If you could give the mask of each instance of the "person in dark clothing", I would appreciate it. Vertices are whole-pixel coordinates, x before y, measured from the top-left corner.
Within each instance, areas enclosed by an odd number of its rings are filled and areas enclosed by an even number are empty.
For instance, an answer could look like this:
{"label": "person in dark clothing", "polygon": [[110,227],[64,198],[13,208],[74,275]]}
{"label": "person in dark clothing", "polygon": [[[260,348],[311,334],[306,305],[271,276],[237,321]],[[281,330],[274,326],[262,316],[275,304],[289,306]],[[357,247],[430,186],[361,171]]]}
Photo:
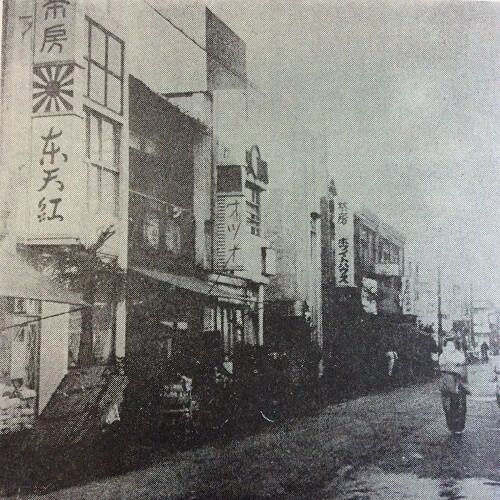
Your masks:
{"label": "person in dark clothing", "polygon": [[480,349],[481,349],[481,357],[482,363],[487,363],[488,361],[488,355],[489,347],[487,343],[485,342],[483,342]]}

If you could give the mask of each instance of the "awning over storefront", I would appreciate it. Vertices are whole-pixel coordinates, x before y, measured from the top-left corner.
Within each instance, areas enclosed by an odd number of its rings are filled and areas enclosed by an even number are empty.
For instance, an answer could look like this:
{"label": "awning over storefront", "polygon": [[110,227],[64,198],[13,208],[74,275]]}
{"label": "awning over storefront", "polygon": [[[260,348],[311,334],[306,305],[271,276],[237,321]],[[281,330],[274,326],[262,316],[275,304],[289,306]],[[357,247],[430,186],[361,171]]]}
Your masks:
{"label": "awning over storefront", "polygon": [[245,289],[240,287],[238,288],[189,276],[185,276],[167,272],[147,269],[142,267],[132,266],[130,269],[142,275],[161,282],[169,284],[182,289],[190,291],[194,293],[208,297],[212,297],[224,302],[231,302],[239,304],[249,304],[255,302],[255,300],[247,296]]}
{"label": "awning over storefront", "polygon": [[49,302],[54,302],[82,306],[89,306],[86,302],[82,300],[78,294],[69,291],[52,282],[50,279],[39,272],[32,267],[18,255],[13,254],[6,250],[0,250],[0,296],[39,300]]}

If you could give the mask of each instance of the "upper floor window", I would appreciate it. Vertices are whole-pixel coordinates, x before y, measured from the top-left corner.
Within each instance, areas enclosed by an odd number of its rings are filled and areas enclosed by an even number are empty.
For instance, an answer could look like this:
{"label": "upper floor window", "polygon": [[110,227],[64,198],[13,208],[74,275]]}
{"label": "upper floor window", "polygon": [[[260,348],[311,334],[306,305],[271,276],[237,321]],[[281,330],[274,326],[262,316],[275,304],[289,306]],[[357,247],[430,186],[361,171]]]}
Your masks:
{"label": "upper floor window", "polygon": [[91,213],[101,210],[117,216],[119,212],[119,176],[120,154],[120,125],[91,110],[86,109],[86,155],[88,159],[88,205]]}
{"label": "upper floor window", "polygon": [[147,245],[157,250],[159,249],[160,241],[160,214],[157,212],[150,212],[145,215],[144,222],[144,240]]}
{"label": "upper floor window", "polygon": [[247,223],[250,229],[251,234],[258,236],[260,236],[260,191],[252,187],[247,184],[246,189],[246,196],[247,218]]}
{"label": "upper floor window", "polygon": [[124,43],[114,35],[87,17],[88,41],[88,51],[85,57],[88,64],[87,85],[87,97],[117,113],[122,114],[123,110],[124,63]]}
{"label": "upper floor window", "polygon": [[179,255],[181,252],[181,229],[180,224],[178,218],[167,217],[165,224],[165,245],[166,249],[176,255]]}

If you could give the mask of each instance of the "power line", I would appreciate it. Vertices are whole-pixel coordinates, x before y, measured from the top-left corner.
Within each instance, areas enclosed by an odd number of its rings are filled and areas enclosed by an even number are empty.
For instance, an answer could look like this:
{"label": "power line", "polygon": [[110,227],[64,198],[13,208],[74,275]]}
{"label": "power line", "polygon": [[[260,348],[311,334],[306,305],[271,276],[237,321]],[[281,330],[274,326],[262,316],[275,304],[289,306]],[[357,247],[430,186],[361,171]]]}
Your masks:
{"label": "power line", "polygon": [[245,76],[236,71],[230,67],[226,64],[217,56],[211,52],[205,47],[199,43],[196,39],[192,37],[187,33],[179,26],[173,22],[170,18],[165,15],[157,8],[151,4],[150,4],[148,0],[144,0],[144,3],[158,15],[186,38],[207,54],[211,58],[223,67],[234,76],[246,85],[250,87],[263,95],[263,92]]}

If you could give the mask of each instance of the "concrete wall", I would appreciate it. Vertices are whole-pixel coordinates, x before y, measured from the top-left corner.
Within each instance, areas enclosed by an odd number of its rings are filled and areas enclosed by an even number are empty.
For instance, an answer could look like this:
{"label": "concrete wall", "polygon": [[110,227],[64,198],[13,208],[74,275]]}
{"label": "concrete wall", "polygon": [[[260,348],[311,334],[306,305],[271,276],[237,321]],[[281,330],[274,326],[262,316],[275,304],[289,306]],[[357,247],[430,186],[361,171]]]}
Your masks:
{"label": "concrete wall", "polygon": [[[32,168],[38,165],[38,158],[32,160],[32,143],[40,138],[33,135],[32,104],[32,93],[33,55],[32,51],[33,29],[33,10],[35,2],[31,0],[5,0],[6,10],[9,14],[5,29],[6,43],[2,51],[3,72],[2,99],[0,113],[1,126],[0,165],[0,208],[4,202],[14,213],[9,220],[9,230],[14,240],[23,241],[29,230],[30,221],[28,191],[33,192]],[[86,134],[81,105],[97,108],[84,95],[86,88],[84,57],[87,45],[84,15],[88,14],[96,21],[126,41],[126,33],[109,13],[122,5],[114,0],[78,1],[77,20],[75,24],[76,41],[74,59],[82,68],[75,67],[74,90],[74,120],[78,123],[72,131],[68,147],[73,155],[67,165],[66,194],[71,201],[72,211],[78,206],[79,217],[74,225],[76,235],[85,243],[93,243],[102,230],[109,224],[115,224],[116,233],[102,249],[106,254],[117,255],[121,267],[126,267],[127,260],[128,164],[128,120],[124,119],[128,114],[128,95],[127,58],[125,50],[124,105],[122,118],[115,114],[110,117],[122,125],[120,179],[120,217],[101,212],[94,214],[87,213],[86,185],[87,171],[84,148]],[[124,322],[124,304],[118,309],[116,340],[117,351],[123,352],[125,335]],[[50,343],[45,347],[54,349],[53,356],[67,356],[67,345]],[[70,184],[77,184],[79,188],[72,193],[68,192]],[[106,110],[97,107],[98,111],[106,115]]]}
{"label": "concrete wall", "polygon": [[0,207],[6,204],[11,212],[8,228],[10,233],[24,235],[27,229],[26,197],[29,180],[29,171],[31,160],[31,75],[32,53],[31,49],[32,35],[29,18],[32,14],[33,4],[25,0],[4,0],[6,14],[3,27],[6,42],[2,52],[3,77],[2,98],[0,113],[0,139],[3,143],[0,147]]}
{"label": "concrete wall", "polygon": [[321,139],[313,138],[291,118],[288,123],[283,122],[274,135],[270,134],[264,148],[268,153],[268,159],[271,167],[269,191],[264,209],[267,231],[264,235],[277,251],[277,275],[271,281],[266,299],[273,298],[306,301],[312,309],[313,315],[312,322],[317,325],[316,341],[321,345],[322,341],[321,253],[321,223],[316,221],[316,243],[311,250],[311,213],[320,213],[320,201],[328,189],[327,164]]}

